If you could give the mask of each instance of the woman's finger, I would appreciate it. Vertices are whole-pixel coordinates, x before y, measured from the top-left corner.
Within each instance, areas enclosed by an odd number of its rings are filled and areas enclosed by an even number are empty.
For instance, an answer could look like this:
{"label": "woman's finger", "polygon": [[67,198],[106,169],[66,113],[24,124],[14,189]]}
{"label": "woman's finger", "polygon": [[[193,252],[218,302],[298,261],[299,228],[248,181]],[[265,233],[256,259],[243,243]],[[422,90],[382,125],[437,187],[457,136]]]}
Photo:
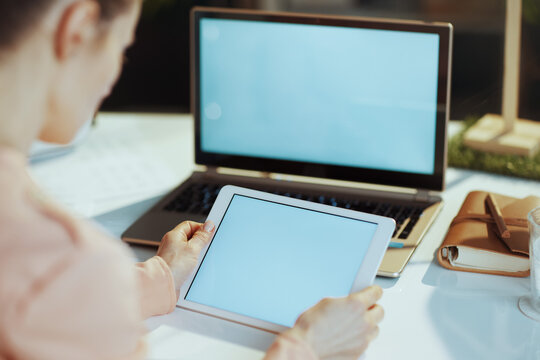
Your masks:
{"label": "woman's finger", "polygon": [[197,231],[201,228],[203,224],[192,221],[184,221],[171,230],[171,232],[178,233],[185,235],[186,239],[190,239],[196,231]]}
{"label": "woman's finger", "polygon": [[192,236],[195,232],[201,228],[202,224],[190,221],[184,221],[178,225],[173,229],[166,234],[165,233],[164,240],[170,241],[174,243],[180,242],[187,242]]}
{"label": "woman's finger", "polygon": [[384,316],[384,311],[382,307],[377,304],[373,306],[373,307],[369,309],[365,316],[366,321],[367,321],[373,324],[377,324],[383,320]]}
{"label": "woman's finger", "polygon": [[211,221],[207,221],[204,225],[200,227],[198,231],[195,233],[191,239],[189,239],[189,244],[192,249],[198,254],[204,247],[208,245],[212,236],[215,226]]}
{"label": "woman's finger", "polygon": [[371,334],[370,333],[367,337],[368,342],[370,342],[374,340],[374,339],[378,337],[380,330],[378,326],[376,326]]}
{"label": "woman's finger", "polygon": [[359,301],[367,307],[365,308],[369,308],[376,304],[378,300],[382,297],[383,291],[379,286],[374,285],[367,288],[359,292],[350,295],[350,297],[356,301]]}

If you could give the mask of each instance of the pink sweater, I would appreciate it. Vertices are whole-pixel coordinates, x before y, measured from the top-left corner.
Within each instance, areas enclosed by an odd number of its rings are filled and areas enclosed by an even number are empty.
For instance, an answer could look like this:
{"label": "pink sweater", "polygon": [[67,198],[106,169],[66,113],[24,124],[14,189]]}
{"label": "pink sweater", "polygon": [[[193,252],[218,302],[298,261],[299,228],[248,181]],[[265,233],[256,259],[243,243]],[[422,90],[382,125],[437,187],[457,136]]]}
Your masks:
{"label": "pink sweater", "polygon": [[119,241],[108,237],[88,223],[74,218],[45,198],[26,173],[26,157],[14,150],[0,147],[0,360],[31,359],[143,359],[146,351],[141,338],[145,331],[142,320],[149,316],[168,313],[174,309],[177,300],[171,273],[166,263],[157,256],[143,263],[133,265],[128,247]]}
{"label": "pink sweater", "polygon": [[[145,262],[133,265],[129,248],[123,243],[104,234],[87,222],[73,218],[45,197],[32,182],[27,173],[25,156],[13,150],[0,147],[0,360],[40,359],[49,360],[143,359],[146,351],[141,336],[146,332],[142,322],[147,317],[169,313],[175,308],[177,300],[171,271],[162,258],[156,256]],[[315,355],[306,343],[282,335],[270,348],[265,359],[317,359]]]}

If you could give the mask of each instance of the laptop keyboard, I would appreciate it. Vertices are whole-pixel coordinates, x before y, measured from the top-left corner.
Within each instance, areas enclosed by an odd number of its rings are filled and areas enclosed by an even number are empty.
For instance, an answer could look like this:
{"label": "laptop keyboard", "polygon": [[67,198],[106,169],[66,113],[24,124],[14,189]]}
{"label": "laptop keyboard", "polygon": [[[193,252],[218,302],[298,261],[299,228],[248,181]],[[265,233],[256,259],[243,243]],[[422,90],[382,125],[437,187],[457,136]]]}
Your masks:
{"label": "laptop keyboard", "polygon": [[[386,202],[377,202],[372,200],[350,199],[345,199],[322,195],[312,195],[272,189],[260,189],[260,190],[275,194],[353,210],[384,216],[392,218],[396,221],[396,228],[393,237],[399,234],[398,239],[406,240],[423,213],[424,207],[398,204],[393,204]],[[192,183],[164,207],[165,211],[170,211],[203,215],[208,215],[214,202],[216,199],[220,190],[225,185],[205,183]]]}

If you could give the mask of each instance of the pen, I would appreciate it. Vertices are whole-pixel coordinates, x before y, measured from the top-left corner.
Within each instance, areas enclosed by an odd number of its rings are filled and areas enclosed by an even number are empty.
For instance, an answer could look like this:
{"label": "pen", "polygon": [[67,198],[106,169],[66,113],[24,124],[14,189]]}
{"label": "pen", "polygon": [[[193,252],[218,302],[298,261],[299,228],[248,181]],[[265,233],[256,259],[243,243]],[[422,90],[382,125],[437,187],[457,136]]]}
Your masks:
{"label": "pen", "polygon": [[505,223],[501,212],[494,198],[491,194],[487,194],[486,201],[488,209],[495,221],[499,234],[501,238],[506,239],[510,238],[510,232],[507,227]]}
{"label": "pen", "polygon": [[388,246],[388,248],[398,249],[411,248],[417,246],[413,244],[409,244],[407,245],[403,243],[399,242],[390,242]]}

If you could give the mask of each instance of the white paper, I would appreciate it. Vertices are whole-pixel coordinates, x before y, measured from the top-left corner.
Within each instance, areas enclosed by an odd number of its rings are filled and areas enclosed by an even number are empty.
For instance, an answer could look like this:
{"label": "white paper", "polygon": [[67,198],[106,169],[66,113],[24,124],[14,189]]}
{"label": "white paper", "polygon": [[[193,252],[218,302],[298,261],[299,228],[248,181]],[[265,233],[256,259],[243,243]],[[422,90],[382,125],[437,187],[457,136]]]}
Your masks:
{"label": "white paper", "polygon": [[[171,164],[172,159],[162,157],[169,147],[171,152],[178,151],[170,143],[167,133],[168,127],[164,124],[163,128],[146,126],[134,121],[131,127],[121,122],[105,124],[92,131],[85,142],[81,146],[77,146],[74,151],[64,156],[32,164],[31,175],[46,193],[75,212],[85,217],[92,216],[164,193],[179,183],[181,179],[177,165]],[[158,128],[155,135],[145,127],[152,129]],[[184,170],[189,173],[189,165]]]}

